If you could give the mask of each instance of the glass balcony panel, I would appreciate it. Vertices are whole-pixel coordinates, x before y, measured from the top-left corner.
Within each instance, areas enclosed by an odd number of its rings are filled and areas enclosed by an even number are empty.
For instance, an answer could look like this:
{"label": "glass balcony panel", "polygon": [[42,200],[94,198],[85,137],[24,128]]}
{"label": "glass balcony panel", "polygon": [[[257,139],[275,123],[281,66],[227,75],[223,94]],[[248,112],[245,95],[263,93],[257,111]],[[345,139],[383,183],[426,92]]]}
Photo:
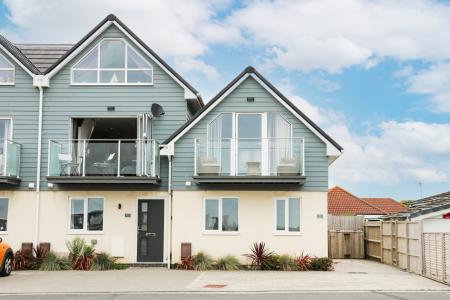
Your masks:
{"label": "glass balcony panel", "polygon": [[146,176],[157,177],[159,174],[159,145],[153,140],[144,141],[140,140],[51,140],[49,144],[49,151],[48,176]]}
{"label": "glass balcony panel", "polygon": [[240,139],[204,140],[198,139],[194,139],[195,151],[195,174],[199,176],[296,176],[304,175],[303,164],[304,166],[304,142],[302,138],[242,138]]}
{"label": "glass balcony panel", "polygon": [[19,177],[20,163],[20,153],[21,145],[15,142],[8,140],[0,140],[0,176],[15,177]]}

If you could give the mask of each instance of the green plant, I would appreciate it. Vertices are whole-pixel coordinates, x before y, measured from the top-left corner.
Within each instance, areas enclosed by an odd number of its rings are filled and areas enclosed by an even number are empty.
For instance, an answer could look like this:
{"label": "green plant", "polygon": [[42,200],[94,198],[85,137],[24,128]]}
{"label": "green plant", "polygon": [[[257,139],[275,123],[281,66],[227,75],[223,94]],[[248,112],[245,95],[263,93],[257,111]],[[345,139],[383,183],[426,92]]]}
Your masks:
{"label": "green plant", "polygon": [[66,245],[69,251],[69,259],[71,262],[72,269],[77,270],[90,270],[94,256],[95,249],[94,246],[86,244],[85,240],[77,237],[71,241],[67,241]]}
{"label": "green plant", "polygon": [[246,254],[243,255],[249,259],[250,259],[252,267],[256,269],[263,270],[269,270],[273,268],[273,261],[272,257],[274,253],[266,248],[264,242],[258,242],[260,243],[255,242],[250,249],[250,253]]}
{"label": "green plant", "polygon": [[48,254],[48,249],[39,245],[37,247],[33,249],[34,255],[33,263],[32,264],[32,268],[38,270],[36,269],[40,269],[41,264]]}
{"label": "green plant", "polygon": [[310,255],[306,254],[306,255],[302,253],[300,256],[296,257],[295,262],[297,265],[299,270],[302,271],[306,271],[310,270],[311,266],[311,262],[312,258]]}
{"label": "green plant", "polygon": [[116,261],[116,259],[112,257],[108,254],[104,252],[100,252],[100,253],[95,254],[92,261],[91,270],[99,271],[106,270],[110,270],[115,269]]}
{"label": "green plant", "polygon": [[276,264],[277,268],[278,269],[284,271],[295,271],[299,270],[299,268],[296,262],[295,258],[292,257],[288,255],[284,254],[285,255],[278,256],[278,259]]}
{"label": "green plant", "polygon": [[115,263],[114,266],[114,270],[123,270],[128,268],[129,266],[127,264],[119,263]]}
{"label": "green plant", "polygon": [[234,256],[230,255],[228,255],[218,259],[216,263],[219,270],[225,270],[230,271],[235,270],[239,270],[239,266],[240,266],[238,259]]}
{"label": "green plant", "polygon": [[311,259],[310,266],[310,270],[317,271],[333,271],[334,269],[333,265],[333,261],[331,258],[327,257],[323,257],[319,258],[315,257]]}
{"label": "green plant", "polygon": [[181,263],[177,264],[176,267],[177,269],[186,270],[192,270],[194,269],[193,262],[194,259],[193,256],[187,256],[189,257],[184,257],[181,259]]}
{"label": "green plant", "polygon": [[70,268],[70,262],[68,259],[60,257],[53,252],[49,251],[47,254],[43,259],[40,265],[39,270],[44,271],[50,271],[69,270]]}
{"label": "green plant", "polygon": [[201,271],[209,270],[213,269],[214,264],[214,260],[208,255],[203,252],[198,252],[193,258],[193,266],[194,270]]}

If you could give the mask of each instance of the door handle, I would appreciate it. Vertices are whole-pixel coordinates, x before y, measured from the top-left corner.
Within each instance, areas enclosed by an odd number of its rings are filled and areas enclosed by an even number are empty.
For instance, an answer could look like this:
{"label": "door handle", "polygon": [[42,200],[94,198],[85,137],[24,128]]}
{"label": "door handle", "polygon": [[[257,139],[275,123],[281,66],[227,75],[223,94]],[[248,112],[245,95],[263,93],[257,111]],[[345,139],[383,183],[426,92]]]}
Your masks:
{"label": "door handle", "polygon": [[147,232],[146,235],[147,236],[155,237],[156,235],[156,233],[151,233]]}

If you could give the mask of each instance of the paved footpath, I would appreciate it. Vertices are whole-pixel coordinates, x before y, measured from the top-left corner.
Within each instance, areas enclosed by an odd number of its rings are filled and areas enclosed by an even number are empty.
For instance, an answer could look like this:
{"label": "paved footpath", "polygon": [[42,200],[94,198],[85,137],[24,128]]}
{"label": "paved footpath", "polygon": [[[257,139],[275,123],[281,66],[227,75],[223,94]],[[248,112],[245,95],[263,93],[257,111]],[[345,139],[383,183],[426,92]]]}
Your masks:
{"label": "paved footpath", "polygon": [[[149,299],[175,299],[182,293],[185,299],[230,299],[227,295],[237,299],[243,295],[247,295],[246,299],[290,299],[290,292],[293,299],[301,293],[301,299],[310,299],[308,295],[315,295],[313,299],[320,299],[321,295],[339,295],[343,299],[353,299],[360,292],[367,293],[358,295],[368,299],[387,299],[387,293],[402,294],[396,299],[424,299],[422,291],[430,292],[428,299],[450,299],[450,286],[433,281],[426,278],[399,270],[393,267],[374,262],[361,260],[338,260],[335,272],[278,272],[238,271],[234,272],[218,271],[199,272],[148,268],[132,268],[128,270],[96,272],[71,271],[51,272],[28,271],[14,272],[10,277],[0,278],[0,294],[15,299],[32,295],[39,299],[59,299],[63,294],[65,299],[77,299],[78,295],[83,295],[84,299],[111,299],[138,299],[142,297]],[[156,294],[160,297],[152,298]],[[270,294],[272,298],[265,296]]]}

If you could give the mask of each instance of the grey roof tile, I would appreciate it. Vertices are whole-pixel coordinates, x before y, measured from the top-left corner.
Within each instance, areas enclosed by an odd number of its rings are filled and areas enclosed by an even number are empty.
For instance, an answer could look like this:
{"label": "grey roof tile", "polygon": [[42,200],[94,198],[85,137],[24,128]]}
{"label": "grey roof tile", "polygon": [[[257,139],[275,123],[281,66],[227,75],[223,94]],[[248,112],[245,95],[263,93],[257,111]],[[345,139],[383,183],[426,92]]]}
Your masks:
{"label": "grey roof tile", "polygon": [[54,64],[71,49],[74,45],[64,44],[14,44],[39,70],[39,71],[43,73]]}

